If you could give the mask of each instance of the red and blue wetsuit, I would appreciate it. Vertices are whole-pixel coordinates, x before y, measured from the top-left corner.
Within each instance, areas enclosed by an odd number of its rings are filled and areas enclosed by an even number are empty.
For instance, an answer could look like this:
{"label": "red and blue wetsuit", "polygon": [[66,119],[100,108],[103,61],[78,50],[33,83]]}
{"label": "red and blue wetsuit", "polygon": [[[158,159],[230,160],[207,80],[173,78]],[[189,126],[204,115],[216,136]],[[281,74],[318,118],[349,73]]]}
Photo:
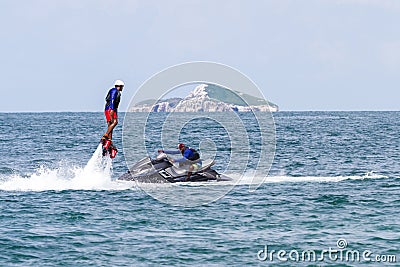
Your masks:
{"label": "red and blue wetsuit", "polygon": [[[111,119],[118,119],[117,118],[117,112],[120,101],[120,97],[121,95],[120,91],[115,88],[111,88],[113,89],[110,89],[106,97],[105,114],[107,122],[111,121]],[[113,117],[111,118],[110,111],[113,110],[114,112]]]}

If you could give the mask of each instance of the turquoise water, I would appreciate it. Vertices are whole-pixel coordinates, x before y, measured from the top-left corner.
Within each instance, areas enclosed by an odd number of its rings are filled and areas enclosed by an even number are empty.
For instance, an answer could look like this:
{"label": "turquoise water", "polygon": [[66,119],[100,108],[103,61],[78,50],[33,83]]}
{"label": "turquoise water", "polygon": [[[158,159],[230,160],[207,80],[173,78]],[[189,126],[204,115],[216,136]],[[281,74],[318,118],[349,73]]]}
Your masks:
{"label": "turquoise water", "polygon": [[[119,183],[114,180],[127,170],[122,150],[121,125],[117,128],[114,139],[120,151],[113,161],[96,162],[95,152],[98,140],[105,129],[103,115],[99,113],[2,113],[0,127],[3,134],[0,143],[0,201],[2,209],[0,216],[0,266],[148,266],[169,265],[239,266],[248,265],[271,266],[347,266],[363,265],[378,266],[399,266],[400,256],[400,160],[400,112],[280,112],[273,115],[276,126],[276,152],[269,176],[255,192],[249,192],[248,182],[240,182],[220,199],[205,205],[192,207],[172,206],[150,196],[134,183]],[[348,245],[342,251],[371,251],[370,260],[349,261],[325,257],[323,261],[284,261],[277,258],[277,253],[263,261],[265,246],[270,250],[280,250],[291,251],[313,250],[320,255],[323,250],[338,249],[337,241],[344,238]],[[229,153],[224,150],[227,141],[223,131],[214,132],[209,135],[214,138],[217,151],[215,167],[222,172]],[[213,183],[204,185],[180,184],[178,189],[190,192],[198,188],[209,190],[233,186]],[[156,146],[157,131],[149,132],[146,138],[152,149]],[[387,262],[389,258],[382,257],[386,262],[377,262],[376,256],[388,256],[397,255],[395,263]],[[180,137],[188,141],[192,134],[184,127]],[[168,187],[154,189],[168,195]]]}

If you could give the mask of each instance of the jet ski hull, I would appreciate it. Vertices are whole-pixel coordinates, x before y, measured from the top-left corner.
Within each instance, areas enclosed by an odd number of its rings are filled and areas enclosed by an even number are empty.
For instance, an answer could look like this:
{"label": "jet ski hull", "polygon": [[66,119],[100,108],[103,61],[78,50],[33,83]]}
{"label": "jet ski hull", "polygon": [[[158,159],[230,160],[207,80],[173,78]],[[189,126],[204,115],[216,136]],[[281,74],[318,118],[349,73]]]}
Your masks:
{"label": "jet ski hull", "polygon": [[145,158],[133,165],[131,169],[116,180],[123,181],[135,181],[143,183],[165,183],[188,182],[197,182],[220,181],[229,181],[233,179],[220,174],[210,167],[214,164],[214,161],[209,160],[205,162],[200,170],[192,173],[189,180],[187,180],[187,172],[174,166],[165,158],[158,160],[152,160],[149,158]]}

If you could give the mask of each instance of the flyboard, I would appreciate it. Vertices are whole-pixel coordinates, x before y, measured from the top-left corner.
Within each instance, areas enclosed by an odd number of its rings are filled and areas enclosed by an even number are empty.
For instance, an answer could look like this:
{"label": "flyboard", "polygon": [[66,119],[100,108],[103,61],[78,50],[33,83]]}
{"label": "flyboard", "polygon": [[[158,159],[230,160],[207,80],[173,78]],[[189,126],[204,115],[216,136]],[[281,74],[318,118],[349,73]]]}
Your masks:
{"label": "flyboard", "polygon": [[102,153],[103,157],[108,156],[112,159],[115,158],[118,151],[116,147],[114,146],[112,141],[108,139],[103,139],[103,137],[100,141],[101,145],[102,143],[102,149],[103,147]]}

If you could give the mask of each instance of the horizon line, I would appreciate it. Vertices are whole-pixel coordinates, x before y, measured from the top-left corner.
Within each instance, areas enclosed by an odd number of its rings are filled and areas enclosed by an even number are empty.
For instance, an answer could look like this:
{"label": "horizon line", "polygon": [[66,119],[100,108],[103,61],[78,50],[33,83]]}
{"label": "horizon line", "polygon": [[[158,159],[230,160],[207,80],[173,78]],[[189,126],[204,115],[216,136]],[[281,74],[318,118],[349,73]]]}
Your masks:
{"label": "horizon line", "polygon": [[[364,109],[353,109],[340,110],[338,109],[332,110],[312,109],[308,110],[304,109],[298,110],[281,110],[271,113],[288,112],[396,112],[400,111],[400,108],[399,110],[391,109],[370,109],[372,110]],[[0,111],[0,113],[52,113],[104,113],[104,111],[67,111],[63,110],[65,111]],[[124,111],[120,111],[118,112],[124,113],[128,112],[126,110]],[[145,112],[132,112],[135,113],[147,113]],[[201,113],[209,113],[207,112],[198,112]],[[160,112],[155,112],[158,113],[162,113]]]}

